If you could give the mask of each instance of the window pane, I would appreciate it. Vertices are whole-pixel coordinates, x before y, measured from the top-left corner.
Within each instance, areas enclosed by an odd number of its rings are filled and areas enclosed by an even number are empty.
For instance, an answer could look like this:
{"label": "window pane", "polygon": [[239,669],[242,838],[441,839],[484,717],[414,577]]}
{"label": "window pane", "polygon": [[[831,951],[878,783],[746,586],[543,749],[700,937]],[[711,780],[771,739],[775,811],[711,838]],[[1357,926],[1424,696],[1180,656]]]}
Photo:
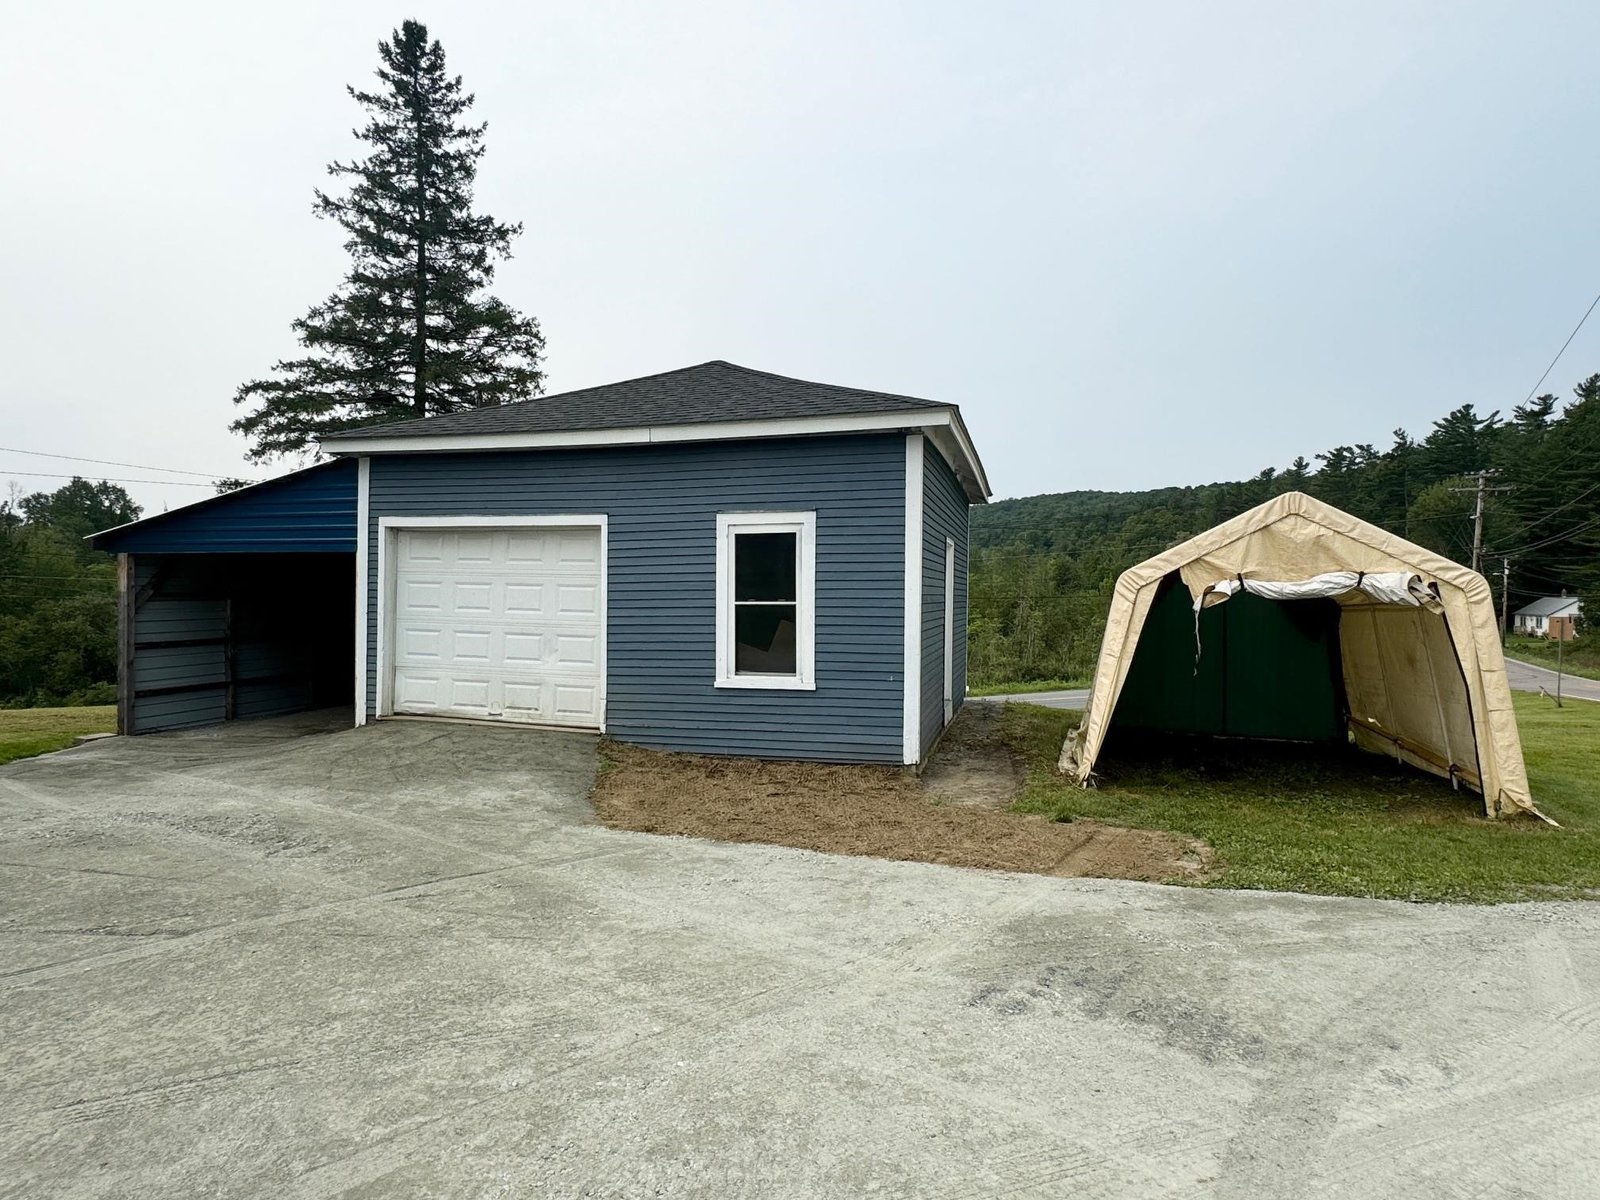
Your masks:
{"label": "window pane", "polygon": [[797,598],[796,585],[796,559],[797,533],[736,533],[734,541],[735,567],[735,600],[780,601],[794,602]]}
{"label": "window pane", "polygon": [[796,605],[759,604],[735,606],[735,673],[792,674],[797,673],[796,632]]}

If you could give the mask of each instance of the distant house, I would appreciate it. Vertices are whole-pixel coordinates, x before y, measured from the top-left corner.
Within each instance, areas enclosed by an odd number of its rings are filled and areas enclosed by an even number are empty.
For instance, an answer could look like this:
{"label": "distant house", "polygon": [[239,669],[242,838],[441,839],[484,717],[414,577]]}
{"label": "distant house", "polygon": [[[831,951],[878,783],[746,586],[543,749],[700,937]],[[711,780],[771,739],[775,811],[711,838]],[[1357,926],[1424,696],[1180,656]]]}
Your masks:
{"label": "distant house", "polygon": [[579,728],[666,750],[855,762],[920,763],[965,693],[968,507],[988,497],[984,472],[955,405],[791,379],[719,362],[517,404],[354,430],[322,441],[333,461],[95,536],[95,547],[119,554],[122,585],[120,731],[142,733],[320,706],[351,704],[354,724],[404,715]]}
{"label": "distant house", "polygon": [[1554,638],[1565,641],[1573,639],[1575,619],[1581,612],[1581,602],[1577,597],[1562,596],[1542,597],[1514,612],[1513,621],[1515,631],[1520,634]]}

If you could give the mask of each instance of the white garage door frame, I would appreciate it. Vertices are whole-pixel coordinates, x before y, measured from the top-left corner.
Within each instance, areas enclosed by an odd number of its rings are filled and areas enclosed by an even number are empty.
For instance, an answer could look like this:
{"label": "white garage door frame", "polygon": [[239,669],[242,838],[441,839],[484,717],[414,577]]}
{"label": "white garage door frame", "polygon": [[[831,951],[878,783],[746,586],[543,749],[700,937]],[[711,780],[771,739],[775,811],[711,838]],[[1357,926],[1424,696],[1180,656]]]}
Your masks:
{"label": "white garage door frame", "polygon": [[[393,662],[396,567],[399,536],[402,532],[424,530],[452,530],[491,531],[511,529],[542,528],[597,530],[599,538],[599,662],[599,732],[605,731],[608,671],[608,574],[609,570],[608,517],[604,514],[558,514],[529,516],[497,516],[489,515],[380,517],[378,524],[377,551],[378,580],[377,595],[377,718],[394,717],[393,696],[394,675]],[[545,727],[573,729],[573,725]],[[522,724],[497,721],[493,724]],[[440,717],[453,720],[470,718]],[[528,722],[530,728],[541,727]]]}

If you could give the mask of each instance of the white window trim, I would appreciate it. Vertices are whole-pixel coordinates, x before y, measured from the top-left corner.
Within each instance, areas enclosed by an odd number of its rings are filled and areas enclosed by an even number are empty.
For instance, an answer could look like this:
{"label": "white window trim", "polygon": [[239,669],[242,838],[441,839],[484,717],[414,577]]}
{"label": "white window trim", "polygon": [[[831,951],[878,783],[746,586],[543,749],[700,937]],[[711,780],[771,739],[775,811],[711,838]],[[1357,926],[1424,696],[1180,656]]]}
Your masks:
{"label": "white window trim", "polygon": [[[716,586],[715,688],[786,690],[815,690],[815,511],[797,512],[730,512],[717,515]],[[735,674],[734,571],[734,536],[739,533],[791,533],[797,533],[798,556],[796,590],[796,675]]]}
{"label": "white window trim", "polygon": [[378,520],[377,659],[378,680],[376,718],[393,716],[393,574],[399,533],[404,530],[438,528],[495,529],[541,527],[598,529],[600,546],[599,722],[598,731],[605,732],[609,673],[607,638],[609,622],[608,595],[609,552],[607,515],[603,514],[566,515],[568,514],[503,516],[487,515],[382,517]]}

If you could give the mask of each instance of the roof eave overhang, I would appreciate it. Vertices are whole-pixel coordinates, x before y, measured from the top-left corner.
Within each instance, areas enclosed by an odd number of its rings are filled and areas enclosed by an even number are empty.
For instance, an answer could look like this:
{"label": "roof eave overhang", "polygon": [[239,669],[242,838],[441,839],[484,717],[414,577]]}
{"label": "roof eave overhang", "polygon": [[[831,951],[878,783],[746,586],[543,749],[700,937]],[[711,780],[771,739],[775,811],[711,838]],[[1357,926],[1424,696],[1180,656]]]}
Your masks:
{"label": "roof eave overhang", "polygon": [[984,470],[957,409],[951,407],[886,413],[643,426],[613,429],[511,433],[441,434],[394,437],[342,434],[320,442],[322,452],[344,456],[482,452],[623,446],[920,430],[927,434],[956,473],[971,503],[985,503],[991,492]]}

